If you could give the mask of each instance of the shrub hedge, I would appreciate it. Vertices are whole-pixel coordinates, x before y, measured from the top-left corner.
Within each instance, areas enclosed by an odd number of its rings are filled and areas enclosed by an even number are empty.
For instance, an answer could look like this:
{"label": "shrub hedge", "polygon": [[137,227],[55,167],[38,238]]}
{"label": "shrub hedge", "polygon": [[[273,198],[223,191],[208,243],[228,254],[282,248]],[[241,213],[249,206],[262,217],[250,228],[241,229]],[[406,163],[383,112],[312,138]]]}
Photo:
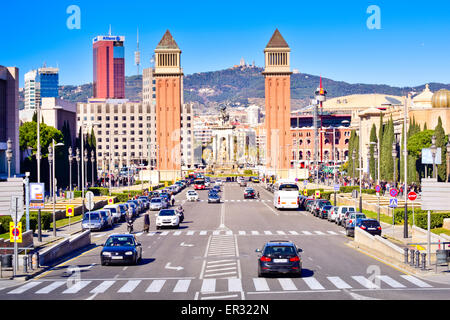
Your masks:
{"label": "shrub hedge", "polygon": [[[443,212],[445,213],[440,212],[438,213],[436,212],[430,214],[430,228],[432,229],[442,227],[444,218],[450,218],[450,212]],[[415,221],[415,225],[423,229],[427,229],[428,217],[427,212],[419,209],[414,209]],[[404,209],[400,208],[394,210],[394,220],[396,224],[400,224],[404,222]],[[412,213],[412,209],[407,209],[408,220],[408,224],[412,226],[413,220]]]}
{"label": "shrub hedge", "polygon": [[[41,212],[41,226],[43,230],[47,230],[50,229],[50,225],[52,221],[53,217],[51,212]],[[0,234],[7,233],[9,232],[9,226],[12,219],[10,216],[0,216]],[[33,231],[33,232],[37,230],[38,226],[38,214],[36,213],[30,213],[30,227]],[[26,218],[25,213],[21,220],[23,229],[25,232],[26,222]]]}

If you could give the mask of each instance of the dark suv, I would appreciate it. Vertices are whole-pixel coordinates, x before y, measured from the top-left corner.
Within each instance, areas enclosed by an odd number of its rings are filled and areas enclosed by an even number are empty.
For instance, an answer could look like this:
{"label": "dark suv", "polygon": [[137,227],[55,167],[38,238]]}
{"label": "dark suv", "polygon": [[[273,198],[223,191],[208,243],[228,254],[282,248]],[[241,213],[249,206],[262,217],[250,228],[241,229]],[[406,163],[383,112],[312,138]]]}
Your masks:
{"label": "dark suv", "polygon": [[[357,227],[371,234],[372,235],[376,235],[381,236],[382,230],[380,223],[375,219],[357,219]],[[354,236],[354,225],[353,223],[347,227],[347,235],[355,237]]]}
{"label": "dark suv", "polygon": [[255,251],[262,254],[258,256],[258,277],[262,277],[269,274],[287,273],[301,276],[302,268],[302,261],[299,253],[303,251],[297,248],[293,242],[285,240],[271,240],[263,246],[262,250],[258,249]]}
{"label": "dark suv", "polygon": [[328,200],[320,199],[322,200],[315,200],[317,201],[315,206],[313,208],[313,212],[314,216],[318,217],[322,210],[324,206],[329,205],[331,206],[331,202]]}

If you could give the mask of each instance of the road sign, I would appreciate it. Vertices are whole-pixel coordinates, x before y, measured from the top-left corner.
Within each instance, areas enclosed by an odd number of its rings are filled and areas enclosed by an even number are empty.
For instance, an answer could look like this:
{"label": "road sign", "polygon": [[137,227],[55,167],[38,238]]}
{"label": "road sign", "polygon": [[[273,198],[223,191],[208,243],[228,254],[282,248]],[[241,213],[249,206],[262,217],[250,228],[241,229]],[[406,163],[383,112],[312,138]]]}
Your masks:
{"label": "road sign", "polygon": [[340,189],[340,185],[339,184],[335,184],[334,187],[334,191],[339,191]]}
{"label": "road sign", "polygon": [[320,198],[320,191],[318,190],[316,191],[315,192],[315,198],[318,199]]}
{"label": "road sign", "polygon": [[108,200],[108,204],[114,204],[114,197],[109,197]]}
{"label": "road sign", "polygon": [[13,242],[22,243],[22,224],[20,221],[16,226],[14,222],[10,222],[10,242]]}
{"label": "road sign", "polygon": [[390,201],[389,207],[394,208],[398,207],[398,199],[396,198],[391,198]]}
{"label": "road sign", "polygon": [[[18,196],[15,195],[11,196],[11,207],[10,205],[11,210],[10,214],[13,221],[17,224],[18,220],[19,222],[22,217],[24,212],[23,196]],[[17,216],[17,220],[16,222],[16,218]]]}
{"label": "road sign", "polygon": [[304,196],[308,196],[308,191],[309,190],[305,189],[304,188],[303,193]]}
{"label": "road sign", "polygon": [[396,197],[398,194],[398,190],[394,188],[392,188],[391,187],[390,192],[391,197]]}
{"label": "road sign", "polygon": [[87,191],[85,196],[86,198],[86,207],[88,210],[92,210],[93,209],[95,204],[94,201],[94,196],[93,192],[89,191]]}
{"label": "road sign", "polygon": [[308,183],[308,180],[303,180],[303,184],[305,187]]}
{"label": "road sign", "polygon": [[44,204],[45,183],[31,183],[29,184],[30,188],[30,208],[35,209],[43,209],[45,205]]}
{"label": "road sign", "polygon": [[75,206],[73,205],[66,205],[66,216],[70,217],[74,216]]}
{"label": "road sign", "polygon": [[417,194],[413,191],[412,191],[408,193],[408,199],[411,201],[415,201],[417,198]]}
{"label": "road sign", "polygon": [[380,185],[376,185],[375,187],[375,191],[378,193],[381,192],[381,186]]}

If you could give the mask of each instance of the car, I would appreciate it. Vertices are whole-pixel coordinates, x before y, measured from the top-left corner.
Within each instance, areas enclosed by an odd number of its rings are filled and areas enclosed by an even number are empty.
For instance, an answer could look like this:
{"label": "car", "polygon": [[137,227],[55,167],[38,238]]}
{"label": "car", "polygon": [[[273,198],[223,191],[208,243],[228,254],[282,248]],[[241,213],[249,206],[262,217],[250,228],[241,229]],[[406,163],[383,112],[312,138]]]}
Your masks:
{"label": "car", "polygon": [[319,217],[322,219],[324,219],[328,217],[330,210],[334,207],[331,205],[324,205],[320,210],[318,216]]}
{"label": "car", "polygon": [[219,179],[215,181],[215,185],[222,186],[223,185],[223,181]]}
{"label": "car", "polygon": [[256,193],[254,189],[249,187],[247,187],[244,191],[244,199],[253,198],[253,199],[256,198]]}
{"label": "car", "polygon": [[210,190],[215,190],[217,192],[221,192],[221,187],[218,185],[214,185],[216,186],[212,186],[214,187]]}
{"label": "car", "polygon": [[163,209],[163,201],[165,201],[161,198],[159,197],[157,198],[152,198],[150,202],[150,207],[148,208],[152,211],[159,210]]}
{"label": "car", "polygon": [[128,206],[132,208],[133,212],[133,216],[136,217],[139,213],[138,209],[139,210],[138,204],[137,206],[136,203],[132,202],[127,202],[128,205],[130,205]]}
{"label": "car", "polygon": [[382,228],[379,222],[375,219],[369,219],[365,218],[367,219],[357,219],[357,227],[371,234],[372,235],[376,235],[381,236],[382,232]]}
{"label": "car", "polygon": [[219,194],[216,192],[210,192],[208,195],[208,203],[220,203],[221,201]]}
{"label": "car", "polygon": [[174,209],[163,209],[161,210],[160,210],[158,215],[156,218],[156,229],[160,229],[162,227],[175,227],[179,228],[180,223],[180,219],[179,216]]}
{"label": "car", "polygon": [[109,209],[110,213],[111,212],[113,219],[113,223],[117,223],[121,220],[122,216],[122,213],[119,204],[113,204],[111,205],[107,205],[102,209]]}
{"label": "car", "polygon": [[331,206],[331,202],[329,200],[321,199],[317,199],[315,203],[313,215],[314,213],[314,216],[319,216],[320,212],[321,212],[323,207],[327,205]]}
{"label": "car", "polygon": [[110,264],[116,263],[127,264],[137,264],[141,261],[142,257],[142,247],[140,243],[138,243],[134,235],[126,234],[118,234],[109,236],[102,248],[100,255],[101,265],[104,266]]}
{"label": "car", "polygon": [[[355,212],[347,212],[345,217],[343,223],[344,228],[347,229],[347,227],[352,225],[353,224],[354,224],[355,218],[357,222],[359,219],[363,219],[368,218],[364,215],[366,214]],[[352,226],[354,227],[354,225]]]}
{"label": "car", "polygon": [[313,204],[314,200],[315,199],[307,199],[304,203],[304,207],[306,211],[310,211],[310,206]]}
{"label": "car", "polygon": [[356,208],[353,206],[340,206],[338,212],[336,216],[335,223],[339,225],[342,225],[344,217],[347,211],[356,212]]}
{"label": "car", "polygon": [[266,243],[265,243],[262,249],[256,249],[256,252],[261,254],[258,257],[258,277],[264,277],[265,275],[272,274],[286,273],[301,276],[302,270],[302,260],[299,253],[303,251],[297,248],[292,241],[280,240],[272,240]]}
{"label": "car", "polygon": [[96,211],[100,213],[104,221],[104,227],[107,228],[113,228],[114,223],[113,221],[113,217],[110,210],[108,209],[103,208]]}
{"label": "car", "polygon": [[315,200],[313,198],[305,197],[304,198],[300,200],[300,208],[306,211],[307,211],[307,206],[306,208],[307,202],[307,201],[311,201]]}
{"label": "car", "polygon": [[[370,224],[371,226],[371,232],[376,232],[374,233],[378,234],[378,227],[379,225],[377,220],[371,219],[367,219],[365,215],[361,213],[355,213],[357,214],[352,213],[348,219],[348,221],[345,226],[346,234],[347,236],[354,237],[354,233],[355,221],[358,226],[361,226],[361,221],[364,220],[372,220],[376,221],[377,225],[373,224],[373,223],[369,223],[366,225],[362,225],[363,229],[367,229],[368,225]],[[379,235],[381,235],[381,225],[380,228]],[[356,218],[355,220],[355,216],[356,214]]]}
{"label": "car", "polygon": [[187,191],[186,195],[187,201],[198,201],[199,197],[198,193],[194,190],[191,190]]}
{"label": "car", "polygon": [[239,180],[238,182],[240,187],[246,187],[247,186],[247,182],[246,181],[242,179],[243,180]]}
{"label": "car", "polygon": [[124,203],[120,203],[119,205],[118,203],[121,214],[121,217],[119,221],[124,221],[129,208],[128,204]]}
{"label": "car", "polygon": [[336,218],[339,207],[338,206],[334,206],[329,212],[327,219],[328,221],[332,222],[332,221],[334,222]]}
{"label": "car", "polygon": [[83,231],[88,230],[102,231],[104,228],[105,223],[100,213],[98,212],[88,212],[83,215],[82,220],[81,226]]}
{"label": "car", "polygon": [[149,198],[146,196],[140,196],[138,199],[144,202],[145,208],[146,209],[150,208],[149,207]]}
{"label": "car", "polygon": [[254,183],[259,183],[260,181],[258,177],[250,177],[250,181]]}

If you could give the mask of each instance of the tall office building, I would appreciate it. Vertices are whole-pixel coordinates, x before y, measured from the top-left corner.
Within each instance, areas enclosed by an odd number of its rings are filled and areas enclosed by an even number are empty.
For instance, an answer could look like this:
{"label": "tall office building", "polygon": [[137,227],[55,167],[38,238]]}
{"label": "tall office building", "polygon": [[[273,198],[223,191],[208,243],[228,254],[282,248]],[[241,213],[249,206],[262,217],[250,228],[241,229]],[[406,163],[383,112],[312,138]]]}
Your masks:
{"label": "tall office building", "polygon": [[4,67],[0,65],[0,180],[7,178],[8,170],[8,164],[6,156],[7,144],[8,139],[11,139],[12,144],[11,176],[20,173],[19,137],[18,86],[19,78],[19,72],[18,68],[12,67]]}
{"label": "tall office building", "polygon": [[25,110],[35,110],[41,103],[41,98],[57,98],[59,95],[58,88],[59,90],[59,69],[57,68],[44,67],[36,70],[32,70],[25,74],[25,88],[24,92],[25,102]]}
{"label": "tall office building", "polygon": [[125,72],[124,45],[125,37],[121,36],[98,36],[93,39],[93,97],[103,99],[125,99]]}

